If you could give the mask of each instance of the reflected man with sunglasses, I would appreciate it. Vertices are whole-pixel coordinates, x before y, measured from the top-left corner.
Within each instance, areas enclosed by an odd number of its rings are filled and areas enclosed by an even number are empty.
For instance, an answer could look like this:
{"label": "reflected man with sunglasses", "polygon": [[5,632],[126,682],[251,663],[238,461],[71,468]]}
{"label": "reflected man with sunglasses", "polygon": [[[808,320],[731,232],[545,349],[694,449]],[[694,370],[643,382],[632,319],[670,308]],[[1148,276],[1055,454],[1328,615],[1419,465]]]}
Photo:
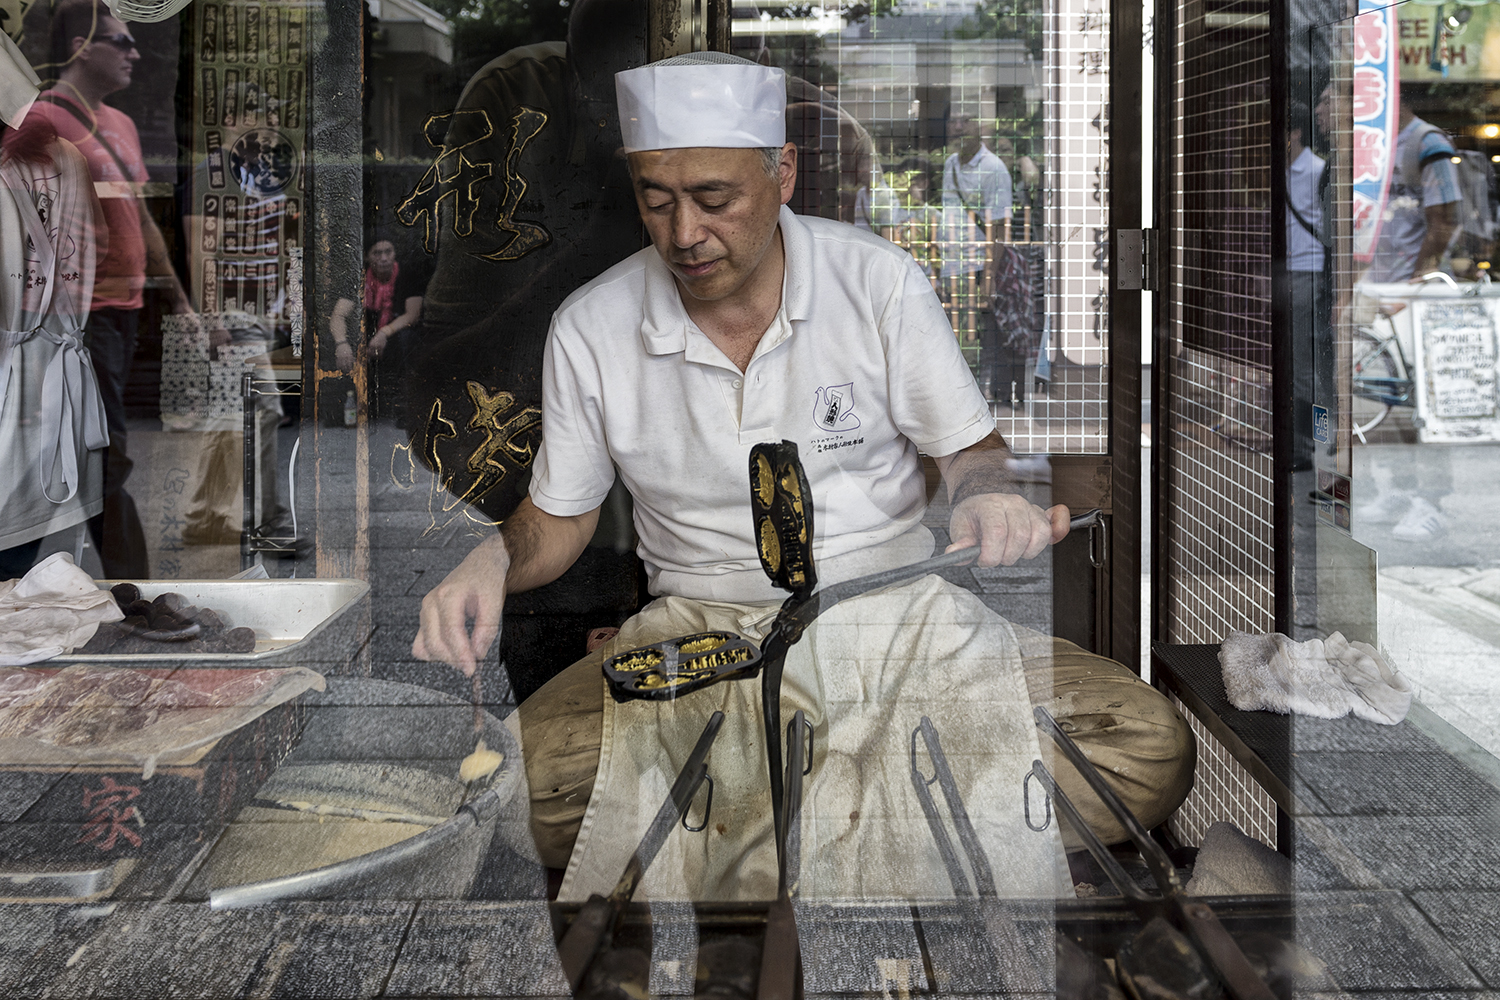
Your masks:
{"label": "reflected man with sunglasses", "polygon": [[140,54],[130,30],[98,0],[66,0],[53,11],[51,45],[57,82],[40,96],[31,113],[43,115],[62,137],[76,145],[86,158],[107,223],[108,247],[101,247],[86,341],[91,353],[105,407],[110,436],[104,488],[104,511],[89,524],[107,578],[138,579],[150,575],[145,537],[134,501],[124,487],[133,465],[127,454],[124,397],[136,341],[147,275],[167,277],[174,311],[190,314],[192,306],[173,269],[162,235],[140,201],[140,185],[148,179],[136,125],[125,113],[104,103],[106,97],[129,87]]}

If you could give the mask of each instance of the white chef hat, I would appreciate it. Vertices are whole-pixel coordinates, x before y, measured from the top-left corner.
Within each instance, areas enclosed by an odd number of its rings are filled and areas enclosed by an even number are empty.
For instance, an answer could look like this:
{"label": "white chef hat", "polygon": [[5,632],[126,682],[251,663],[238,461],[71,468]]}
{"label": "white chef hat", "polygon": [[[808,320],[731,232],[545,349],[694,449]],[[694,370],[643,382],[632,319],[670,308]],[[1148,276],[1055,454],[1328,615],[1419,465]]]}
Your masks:
{"label": "white chef hat", "polygon": [[785,72],[721,52],[696,52],[670,58],[616,74],[617,98],[625,151],[694,147],[745,148],[781,147],[785,142]]}

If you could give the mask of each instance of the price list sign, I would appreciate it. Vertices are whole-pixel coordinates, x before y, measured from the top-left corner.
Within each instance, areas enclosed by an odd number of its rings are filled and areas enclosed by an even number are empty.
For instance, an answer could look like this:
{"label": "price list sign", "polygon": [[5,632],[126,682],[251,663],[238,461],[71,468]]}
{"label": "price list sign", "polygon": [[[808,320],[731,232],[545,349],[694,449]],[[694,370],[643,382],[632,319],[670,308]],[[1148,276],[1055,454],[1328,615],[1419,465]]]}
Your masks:
{"label": "price list sign", "polygon": [[1496,380],[1496,300],[1475,298],[1445,299],[1418,303],[1418,410],[1423,441],[1486,441],[1500,439],[1500,421],[1497,417]]}
{"label": "price list sign", "polygon": [[191,184],[192,210],[201,222],[196,229],[194,288],[201,311],[208,313],[247,314],[267,330],[290,326],[287,291],[292,251],[303,245],[307,85],[306,62],[307,12],[300,5],[202,0],[195,5],[194,34],[197,76],[194,93],[195,161]]}

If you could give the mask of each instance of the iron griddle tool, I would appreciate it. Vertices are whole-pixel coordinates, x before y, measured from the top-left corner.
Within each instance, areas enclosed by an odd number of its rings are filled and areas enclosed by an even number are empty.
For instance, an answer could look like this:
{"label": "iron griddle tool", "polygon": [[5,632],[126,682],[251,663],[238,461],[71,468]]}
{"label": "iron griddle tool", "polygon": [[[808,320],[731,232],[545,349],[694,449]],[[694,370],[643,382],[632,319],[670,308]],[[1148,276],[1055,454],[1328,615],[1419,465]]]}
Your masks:
{"label": "iron griddle tool", "polygon": [[[800,944],[794,911],[790,898],[800,874],[800,808],[803,796],[803,778],[811,769],[812,727],[806,722],[803,711],[797,710],[787,730],[786,800],[783,807],[786,825],[777,832],[778,892],[776,899],[768,909],[757,995],[758,1000],[796,1000],[801,982]],[[808,749],[804,755],[803,730],[808,734]]]}
{"label": "iron griddle tool", "polygon": [[[1016,978],[1016,989],[1024,991],[1045,980],[1025,945],[1014,922],[1002,912],[998,899],[998,892],[990,864],[964,804],[935,727],[928,716],[923,716],[911,736],[911,780],[961,907],[969,910],[984,926],[998,965]],[[929,790],[934,781],[941,788],[961,844],[968,858],[973,875],[972,889]],[[933,775],[930,779],[922,773],[917,757],[917,739],[920,734],[933,765]]]}
{"label": "iron griddle tool", "polygon": [[705,760],[723,724],[724,713],[714,711],[661,807],[625,868],[615,888],[607,898],[594,893],[581,907],[558,946],[559,961],[572,991],[577,992],[594,958],[611,941],[618,918],[630,901],[639,882],[674,826],[683,819],[700,785],[707,779],[710,785],[709,801],[704,810],[705,825],[712,800],[712,779],[708,779]]}
{"label": "iron griddle tool", "polygon": [[1207,904],[1186,894],[1172,862],[1130,810],[1103,779],[1076,743],[1065,733],[1046,709],[1037,705],[1033,713],[1039,727],[1048,734],[1122,826],[1145,860],[1162,895],[1154,896],[1139,887],[1098,838],[1040,760],[1034,761],[1030,775],[1038,779],[1090,851],[1132,906],[1147,920],[1162,915],[1187,933],[1235,1000],[1274,1000],[1274,995]]}

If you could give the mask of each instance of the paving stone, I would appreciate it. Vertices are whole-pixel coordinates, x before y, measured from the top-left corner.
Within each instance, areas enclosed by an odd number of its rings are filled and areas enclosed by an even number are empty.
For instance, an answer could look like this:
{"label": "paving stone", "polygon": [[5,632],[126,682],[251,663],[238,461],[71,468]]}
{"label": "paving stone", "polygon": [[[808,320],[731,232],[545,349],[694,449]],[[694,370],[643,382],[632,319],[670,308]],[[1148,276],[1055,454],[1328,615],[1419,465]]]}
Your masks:
{"label": "paving stone", "polygon": [[827,993],[896,996],[930,990],[909,908],[895,907],[878,909],[804,904],[794,901],[804,973],[804,990],[809,997]]}
{"label": "paving stone", "polygon": [[1357,887],[1309,837],[1298,835],[1294,832],[1293,889],[1295,893],[1313,892],[1336,889],[1352,889]]}
{"label": "paving stone", "polygon": [[1397,889],[1472,889],[1476,879],[1500,870],[1500,844],[1495,839],[1496,817],[1468,816],[1442,817],[1334,817],[1323,821],[1328,828],[1386,887]]}
{"label": "paving stone", "polygon": [[8,823],[16,821],[54,785],[63,778],[66,774],[23,771],[0,771],[0,823]]}
{"label": "paving stone", "polygon": [[1314,789],[1330,815],[1370,815],[1421,816],[1440,812],[1446,815],[1493,815],[1500,806],[1500,792],[1451,756],[1441,753],[1303,752],[1295,758],[1296,777]]}
{"label": "paving stone", "polygon": [[385,996],[446,996],[567,997],[571,994],[556,958],[551,919],[544,901],[518,902],[427,902],[420,904],[385,990]]}
{"label": "paving stone", "polygon": [[1019,913],[1006,904],[1001,904],[1000,916],[1014,927],[1020,950],[1029,959],[1022,968],[1002,968],[979,913],[950,905],[917,908],[936,991],[941,995],[972,993],[1013,995],[1028,992],[1049,993],[1055,989],[1055,961],[1054,922],[1038,907],[1023,903],[1024,911]]}
{"label": "paving stone", "polygon": [[652,941],[650,991],[653,997],[674,996],[690,996],[694,995],[699,935],[695,908],[691,903],[677,902],[655,902],[650,907]]}
{"label": "paving stone", "polygon": [[1427,990],[1476,989],[1484,985],[1453,948],[1445,942],[1416,908],[1399,892],[1357,892],[1303,893],[1295,899],[1297,941],[1325,964],[1336,985],[1345,990]]}
{"label": "paving stone", "polygon": [[70,956],[67,966],[40,995],[64,1000],[136,1000],[140,998],[179,998],[294,997],[364,998],[378,994],[394,961],[415,904],[343,901],[324,903],[297,903],[219,912],[195,904],[122,904],[103,924],[98,933]]}
{"label": "paving stone", "polygon": [[1438,746],[1417,727],[1406,721],[1393,726],[1380,725],[1350,715],[1340,719],[1328,720],[1294,715],[1291,720],[1291,742],[1294,756],[1305,752],[1328,751],[1395,752],[1405,751],[1434,752]]}
{"label": "paving stone", "polygon": [[1448,941],[1489,986],[1500,987],[1500,891],[1433,891],[1412,893],[1412,899]]}
{"label": "paving stone", "polygon": [[116,905],[107,903],[99,905],[77,905],[21,904],[0,905],[0,982],[7,997],[36,997],[52,980],[63,972],[69,960],[83,944],[98,934],[104,920],[114,912]]}

